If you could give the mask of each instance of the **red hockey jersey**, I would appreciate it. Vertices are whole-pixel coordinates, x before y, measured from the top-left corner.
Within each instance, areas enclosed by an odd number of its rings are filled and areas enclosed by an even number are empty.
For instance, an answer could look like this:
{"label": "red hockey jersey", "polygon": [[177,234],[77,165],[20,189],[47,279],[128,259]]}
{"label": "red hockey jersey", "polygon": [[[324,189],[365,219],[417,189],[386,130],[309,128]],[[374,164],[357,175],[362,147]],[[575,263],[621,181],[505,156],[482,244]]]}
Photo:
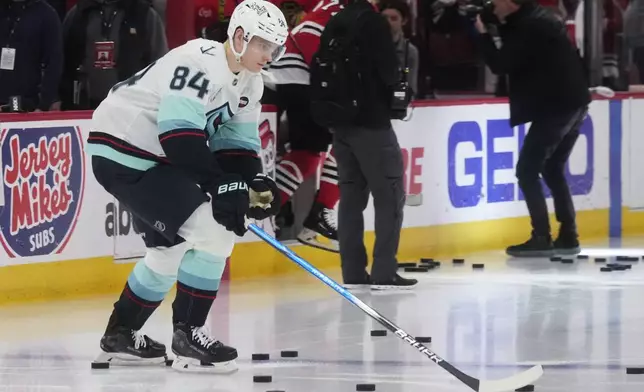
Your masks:
{"label": "red hockey jersey", "polygon": [[286,42],[286,52],[279,61],[270,65],[269,71],[274,77],[274,84],[309,84],[309,65],[315,52],[317,51],[319,45],[322,32],[329,19],[343,8],[339,0],[322,0],[315,6],[311,12],[306,15],[302,22],[292,29]]}

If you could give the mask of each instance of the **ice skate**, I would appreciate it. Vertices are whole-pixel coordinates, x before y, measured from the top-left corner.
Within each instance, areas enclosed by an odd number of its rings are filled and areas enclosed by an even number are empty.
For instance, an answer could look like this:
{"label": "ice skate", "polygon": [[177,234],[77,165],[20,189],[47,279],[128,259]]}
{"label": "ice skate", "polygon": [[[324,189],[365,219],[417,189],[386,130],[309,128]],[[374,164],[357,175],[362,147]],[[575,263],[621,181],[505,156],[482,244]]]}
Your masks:
{"label": "ice skate", "polygon": [[235,360],[238,356],[236,349],[225,345],[219,341],[211,337],[203,327],[188,326],[181,323],[175,325],[172,346],[172,351],[176,356],[172,366],[176,371],[187,372],[214,373],[219,374],[232,373],[238,369]]}
{"label": "ice skate", "polygon": [[117,327],[114,331],[108,332],[103,336],[100,342],[101,352],[94,362],[97,363],[108,363],[111,365],[151,365],[164,364],[167,359],[166,346],[137,331],[122,327]]}
{"label": "ice skate", "polygon": [[337,220],[335,211],[326,207],[320,203],[315,202],[309,214],[303,224],[304,228],[299,234],[297,238],[299,242],[320,249],[336,253],[339,253],[337,226]]}

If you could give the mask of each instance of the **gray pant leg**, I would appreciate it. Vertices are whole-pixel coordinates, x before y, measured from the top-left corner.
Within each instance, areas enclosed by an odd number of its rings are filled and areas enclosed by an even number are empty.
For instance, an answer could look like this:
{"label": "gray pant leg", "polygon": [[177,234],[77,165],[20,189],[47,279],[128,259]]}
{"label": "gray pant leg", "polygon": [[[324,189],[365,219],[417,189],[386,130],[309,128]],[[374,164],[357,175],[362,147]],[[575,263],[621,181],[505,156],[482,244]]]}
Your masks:
{"label": "gray pant leg", "polygon": [[393,128],[382,130],[364,130],[364,135],[356,144],[356,153],[374,200],[375,220],[375,234],[376,238],[373,253],[373,265],[371,271],[372,280],[378,282],[385,282],[391,280],[397,272],[397,254],[402,226],[405,195],[403,184],[404,169],[401,151]]}
{"label": "gray pant leg", "polygon": [[[397,270],[397,254],[403,218],[404,199],[402,154],[393,129],[376,130],[360,128],[355,128],[342,137],[347,143],[355,159],[359,166],[359,171],[366,182],[366,188],[369,189],[374,199],[376,240],[373,253],[374,260],[371,274],[373,281],[387,281],[393,278]],[[340,173],[341,195],[341,206],[343,196],[341,163],[338,159],[338,169]],[[362,244],[362,236],[363,226],[361,217],[360,236],[360,244]],[[342,218],[339,217],[339,230],[342,231]],[[345,192],[351,192],[351,189],[345,188]],[[357,211],[361,214],[364,206]],[[353,230],[350,226],[344,230]],[[341,252],[344,244],[340,243]],[[361,197],[366,193],[360,192]],[[360,189],[365,189],[361,184]]]}
{"label": "gray pant leg", "polygon": [[350,142],[351,134],[342,132],[333,134],[333,147],[338,169],[340,195],[338,217],[338,235],[343,278],[344,283],[361,281],[366,273],[367,261],[367,255],[364,243],[364,225],[363,212],[368,203],[369,190],[358,161]]}

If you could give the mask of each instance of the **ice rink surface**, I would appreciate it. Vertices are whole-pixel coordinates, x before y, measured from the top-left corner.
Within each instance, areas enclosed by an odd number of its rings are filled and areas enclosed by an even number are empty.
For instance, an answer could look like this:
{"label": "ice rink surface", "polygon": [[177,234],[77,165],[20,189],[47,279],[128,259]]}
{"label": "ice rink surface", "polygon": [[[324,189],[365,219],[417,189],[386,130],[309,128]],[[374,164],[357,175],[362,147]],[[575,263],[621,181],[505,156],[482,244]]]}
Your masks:
{"label": "ice rink surface", "polygon": [[[224,284],[206,324],[219,339],[239,349],[239,371],[231,375],[182,374],[165,367],[113,367],[108,370],[90,370],[90,364],[98,352],[98,343],[117,295],[84,300],[24,304],[0,308],[0,392],[37,391],[115,392],[122,391],[186,392],[191,391],[227,392],[274,391],[301,392],[355,392],[357,383],[374,383],[379,392],[416,392],[467,391],[467,387],[390,333],[385,337],[370,337],[370,329],[384,329],[325,285],[305,272],[284,277]],[[447,257],[440,268],[427,273],[415,273],[421,282],[415,291],[404,293],[361,293],[357,296],[412,335],[433,337],[429,347],[466,373],[482,379],[504,378],[536,364],[543,364],[545,373],[535,386],[535,392],[644,392],[644,375],[626,375],[626,366],[644,366],[644,261],[634,262],[631,271],[601,272],[592,257],[627,255],[644,256],[644,239],[631,239],[616,243],[597,243],[583,250],[591,260],[577,260],[572,264],[555,263],[546,259],[512,260],[499,251],[465,256],[464,266],[454,266]],[[144,327],[144,332],[170,346],[172,294]],[[252,353],[270,353],[271,361],[259,363],[251,361]],[[264,384],[253,383],[253,375],[272,375],[273,383]],[[299,358],[280,358],[280,350],[299,350]],[[483,271],[472,270],[471,263],[486,263]],[[331,271],[332,278],[339,278],[338,271]]]}

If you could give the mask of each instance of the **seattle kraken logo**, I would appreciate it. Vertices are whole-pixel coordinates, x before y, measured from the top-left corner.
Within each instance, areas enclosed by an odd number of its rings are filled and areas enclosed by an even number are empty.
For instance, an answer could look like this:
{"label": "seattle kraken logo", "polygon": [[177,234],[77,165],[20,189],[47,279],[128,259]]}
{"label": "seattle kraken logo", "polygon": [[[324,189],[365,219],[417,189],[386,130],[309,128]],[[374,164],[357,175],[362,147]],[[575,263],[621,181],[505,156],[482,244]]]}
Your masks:
{"label": "seattle kraken logo", "polygon": [[209,138],[212,138],[216,133],[221,125],[227,122],[232,118],[233,114],[231,111],[228,103],[227,103],[211,111],[206,114],[207,120],[206,130],[207,130]]}

